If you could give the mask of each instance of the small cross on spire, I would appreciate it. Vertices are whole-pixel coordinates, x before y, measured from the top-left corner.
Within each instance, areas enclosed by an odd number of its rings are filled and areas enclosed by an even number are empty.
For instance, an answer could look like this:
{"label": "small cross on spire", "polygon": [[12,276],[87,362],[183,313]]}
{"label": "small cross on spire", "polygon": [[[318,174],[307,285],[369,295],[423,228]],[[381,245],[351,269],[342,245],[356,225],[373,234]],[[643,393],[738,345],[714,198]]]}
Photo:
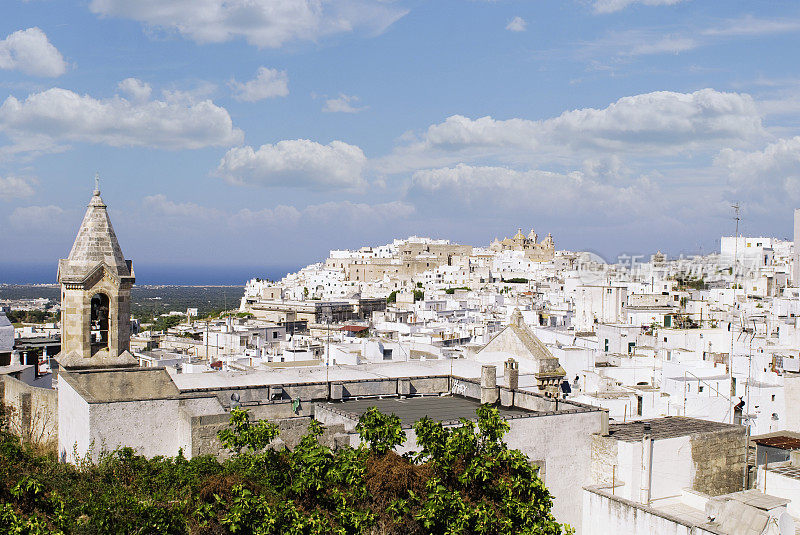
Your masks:
{"label": "small cross on spire", "polygon": [[99,181],[100,181],[99,172],[96,172],[95,177],[95,184],[94,195],[98,195],[100,194],[100,190]]}

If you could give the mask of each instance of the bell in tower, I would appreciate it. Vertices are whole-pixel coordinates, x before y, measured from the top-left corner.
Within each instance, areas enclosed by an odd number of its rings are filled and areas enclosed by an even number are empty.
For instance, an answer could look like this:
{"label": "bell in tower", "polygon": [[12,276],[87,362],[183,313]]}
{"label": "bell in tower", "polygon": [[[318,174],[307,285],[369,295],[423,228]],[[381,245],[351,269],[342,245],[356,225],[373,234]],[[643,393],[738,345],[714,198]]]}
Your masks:
{"label": "bell in tower", "polygon": [[77,236],[67,259],[60,260],[58,267],[58,280],[61,285],[61,315],[62,343],[61,352],[57,359],[61,367],[68,369],[106,368],[130,367],[138,365],[136,359],[129,353],[130,331],[130,292],[135,279],[131,261],[125,259],[107,213],[107,208],[100,196],[99,182],[96,177],[95,189]]}

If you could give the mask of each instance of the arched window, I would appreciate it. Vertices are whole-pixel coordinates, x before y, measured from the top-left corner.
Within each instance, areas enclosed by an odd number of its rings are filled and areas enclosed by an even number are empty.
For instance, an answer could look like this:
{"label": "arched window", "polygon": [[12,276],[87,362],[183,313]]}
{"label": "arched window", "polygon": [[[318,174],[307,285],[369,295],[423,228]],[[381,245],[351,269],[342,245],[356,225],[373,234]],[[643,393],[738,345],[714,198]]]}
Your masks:
{"label": "arched window", "polygon": [[109,343],[109,300],[108,296],[102,293],[97,293],[91,299],[91,315],[90,320],[91,342],[91,354],[95,354],[98,350],[108,349]]}

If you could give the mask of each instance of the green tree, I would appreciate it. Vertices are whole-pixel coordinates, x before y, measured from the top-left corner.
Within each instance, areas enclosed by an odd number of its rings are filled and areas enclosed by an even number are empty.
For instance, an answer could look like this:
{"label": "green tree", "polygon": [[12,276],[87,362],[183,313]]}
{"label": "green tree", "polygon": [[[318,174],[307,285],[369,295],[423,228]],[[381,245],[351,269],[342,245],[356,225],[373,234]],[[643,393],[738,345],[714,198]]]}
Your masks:
{"label": "green tree", "polygon": [[363,442],[367,443],[372,451],[379,454],[384,454],[405,442],[405,433],[403,432],[400,418],[394,414],[390,415],[386,415],[382,413],[375,407],[371,407],[360,417],[359,422],[356,426],[356,430]]}

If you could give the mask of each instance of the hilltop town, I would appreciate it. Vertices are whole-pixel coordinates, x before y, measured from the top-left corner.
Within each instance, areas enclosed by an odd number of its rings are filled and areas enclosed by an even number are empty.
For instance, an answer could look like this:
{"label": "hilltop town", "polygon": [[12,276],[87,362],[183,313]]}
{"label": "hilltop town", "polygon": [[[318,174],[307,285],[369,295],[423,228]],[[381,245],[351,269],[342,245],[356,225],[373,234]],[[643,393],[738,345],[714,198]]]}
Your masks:
{"label": "hilltop town", "polygon": [[222,450],[217,433],[227,425],[232,408],[247,408],[254,417],[278,423],[283,443],[294,444],[312,418],[324,424],[330,444],[357,444],[356,423],[369,406],[400,417],[406,425],[425,415],[448,425],[473,416],[480,403],[498,406],[511,429],[506,441],[528,457],[555,498],[554,515],[584,533],[600,533],[591,526],[611,525],[638,511],[659,521],[722,533],[744,516],[789,522],[798,511],[792,499],[800,489],[796,453],[800,448],[800,346],[799,262],[793,243],[767,237],[722,236],[719,254],[672,259],[659,252],[608,264],[592,253],[558,250],[550,233],[541,242],[533,229],[480,247],[418,237],[355,250],[332,250],[328,258],[276,281],[248,280],[239,308],[215,317],[197,318],[197,310],[174,311],[168,324],[141,324],[130,319],[130,289],[136,281],[132,261],[125,259],[98,188],[93,195],[70,255],[58,263],[62,317],[56,333],[17,329],[0,315],[0,353],[4,403],[15,409],[17,429],[40,442],[56,442],[63,461],[94,458],[104,450],[128,445],[143,455],[218,455]]}

